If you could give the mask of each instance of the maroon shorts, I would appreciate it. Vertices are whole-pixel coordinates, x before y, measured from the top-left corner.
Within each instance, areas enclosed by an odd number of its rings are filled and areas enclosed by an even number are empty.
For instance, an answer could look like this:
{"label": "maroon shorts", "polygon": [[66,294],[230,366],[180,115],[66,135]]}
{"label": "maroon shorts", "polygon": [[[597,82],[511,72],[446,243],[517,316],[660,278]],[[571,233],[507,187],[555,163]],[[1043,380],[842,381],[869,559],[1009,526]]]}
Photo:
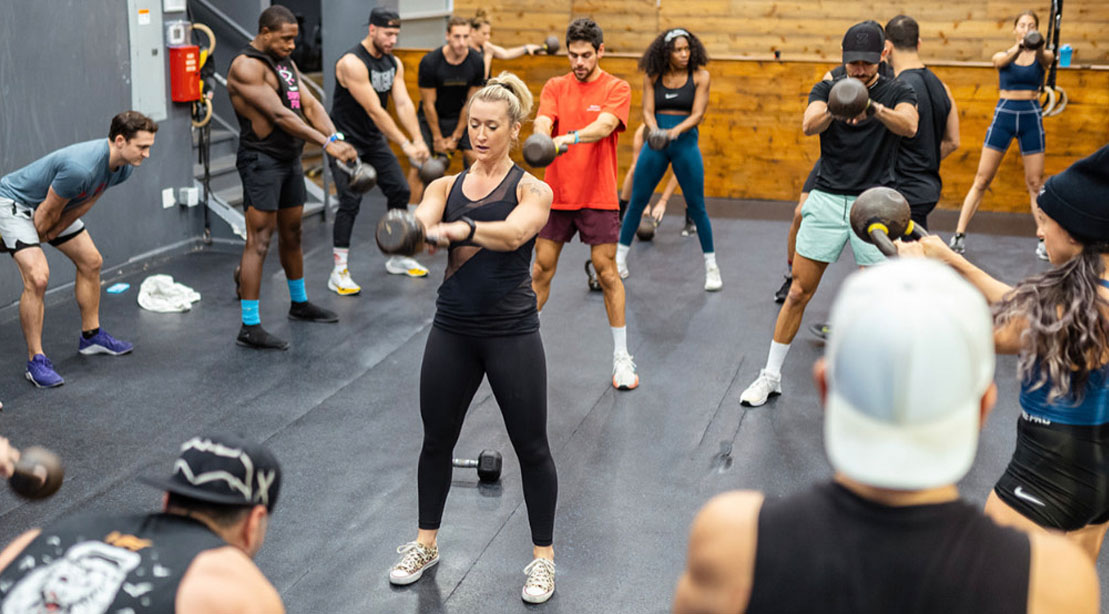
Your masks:
{"label": "maroon shorts", "polygon": [[540,238],[562,243],[569,242],[578,232],[581,242],[591,245],[614,244],[618,241],[620,226],[618,211],[585,208],[578,210],[551,210],[546,224],[539,234]]}

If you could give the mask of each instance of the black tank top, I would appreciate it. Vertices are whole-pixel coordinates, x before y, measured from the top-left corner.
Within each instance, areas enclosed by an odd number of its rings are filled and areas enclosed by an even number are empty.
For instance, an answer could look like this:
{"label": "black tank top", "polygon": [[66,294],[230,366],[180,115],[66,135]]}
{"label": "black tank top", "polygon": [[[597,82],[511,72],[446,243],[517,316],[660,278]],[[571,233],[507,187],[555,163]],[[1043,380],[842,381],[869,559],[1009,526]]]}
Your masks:
{"label": "black tank top", "polygon": [[904,195],[910,204],[926,204],[939,202],[942,185],[940,174],[940,149],[951,105],[942,82],[927,68],[903,70],[897,78],[913,87],[917,95],[917,105],[919,120],[917,134],[911,138],[902,138],[896,168],[897,182],[896,189]]}
{"label": "black tank top", "polygon": [[[509,252],[494,251],[466,242],[451,244],[445,278],[438,291],[437,310],[434,321],[435,326],[452,333],[473,336],[504,336],[526,334],[539,330],[539,321],[530,272],[531,259],[535,238],[533,237],[517,249]],[[477,201],[471,201],[462,192],[463,181],[469,171],[463,171],[456,179],[447,200],[443,218],[444,222],[458,221],[464,215],[478,222],[504,221],[517,205],[516,189],[525,171],[515,164],[499,185],[487,196]]]}
{"label": "black tank top", "polygon": [[[305,141],[290,135],[275,125],[269,135],[264,140],[255,134],[250,120],[235,111],[240,127],[239,149],[259,151],[275,159],[289,161],[299,158]],[[248,45],[235,57],[246,56],[260,60],[268,65],[278,78],[279,88],[278,94],[283,105],[304,120],[301,100],[299,78],[292,60],[288,58],[277,61],[269,55]]]}
{"label": "black tank top", "polygon": [[654,93],[655,111],[680,111],[686,113],[692,113],[696,90],[693,72],[688,73],[686,82],[678,88],[673,89],[667,88],[663,85],[663,78],[661,74],[654,82]]}
{"label": "black tank top", "polygon": [[836,483],[822,484],[801,494],[764,503],[758,519],[757,549],[752,592],[747,612],[887,613],[1025,613],[1029,588],[1030,550],[1028,536],[1013,529],[999,527],[974,507],[964,501],[908,507],[888,507],[862,498]]}
{"label": "black tank top", "polygon": [[[330,115],[337,130],[343,133],[347,140],[363,143],[367,143],[377,138],[381,133],[367,112],[351,93],[336,80],[333,97],[334,102]],[[387,110],[390,96],[397,70],[397,61],[392,54],[384,54],[379,58],[375,58],[360,42],[347,52],[356,56],[367,68],[371,85],[378,96],[382,108]]]}
{"label": "black tank top", "polygon": [[0,613],[79,612],[91,614],[129,612],[136,613],[174,613],[176,596],[181,579],[196,556],[203,551],[227,546],[226,542],[197,520],[167,513],[118,517],[75,517],[43,530],[0,574]]}

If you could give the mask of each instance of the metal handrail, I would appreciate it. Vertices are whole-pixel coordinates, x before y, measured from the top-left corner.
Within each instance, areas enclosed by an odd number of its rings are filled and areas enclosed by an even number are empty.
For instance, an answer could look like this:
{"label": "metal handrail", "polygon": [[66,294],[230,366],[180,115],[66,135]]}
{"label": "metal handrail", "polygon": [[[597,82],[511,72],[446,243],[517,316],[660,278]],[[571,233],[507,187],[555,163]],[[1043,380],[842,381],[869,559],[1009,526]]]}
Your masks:
{"label": "metal handrail", "polygon": [[[202,6],[217,18],[224,24],[239,34],[248,42],[253,40],[254,36],[223,12],[217,8],[207,0],[189,0]],[[327,99],[322,87],[318,85],[310,79],[304,78],[300,82],[307,84],[321,102]],[[226,87],[226,83],[220,76],[221,83]]]}

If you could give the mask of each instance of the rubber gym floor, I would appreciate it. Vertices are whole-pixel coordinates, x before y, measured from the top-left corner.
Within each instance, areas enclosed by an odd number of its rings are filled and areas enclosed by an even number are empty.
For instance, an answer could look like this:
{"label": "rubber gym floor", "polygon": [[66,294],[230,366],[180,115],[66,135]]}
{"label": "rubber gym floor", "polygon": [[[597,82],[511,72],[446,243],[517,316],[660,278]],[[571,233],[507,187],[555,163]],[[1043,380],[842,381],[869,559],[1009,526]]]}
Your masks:
{"label": "rubber gym floor", "polygon": [[[385,579],[397,546],[416,537],[416,467],[422,432],[418,410],[418,376],[446,257],[424,256],[431,277],[414,279],[387,275],[371,234],[384,204],[375,191],[358,219],[350,269],[364,290],[358,297],[338,297],[324,287],[331,264],[330,226],[307,219],[304,234],[306,279],[311,299],[340,313],[339,324],[292,323],[284,317],[289,299],[275,249],[265,267],[261,308],[264,326],[293,344],[288,352],[257,352],[234,345],[240,315],[231,275],[240,251],[217,247],[153,261],[142,269],[106,274],[104,283],[129,282],[130,291],[101,297],[102,325],[137,348],[124,358],[76,354],[79,320],[71,285],[48,293],[44,344],[66,385],[38,391],[23,379],[25,349],[14,305],[0,310],[0,432],[18,446],[40,444],[60,452],[67,465],[66,481],[57,496],[29,504],[0,489],[0,541],[70,513],[155,510],[162,495],[134,480],[139,473],[166,473],[180,443],[200,431],[231,430],[268,443],[284,466],[282,494],[257,563],[281,593],[289,612],[515,612],[537,607],[549,612],[667,613],[684,560],[689,523],[699,506],[715,493],[738,488],[759,489],[776,498],[831,476],[822,447],[821,412],[810,371],[824,346],[805,329],[825,319],[840,281],[855,268],[849,250],[831,267],[808,310],[783,371],[785,394],[761,408],[742,408],[737,397],[763,365],[778,307],[770,298],[782,280],[788,205],[747,202],[711,203],[717,253],[725,285],[720,293],[703,292],[703,265],[696,237],[680,237],[681,217],[668,215],[653,242],[633,244],[626,283],[629,344],[642,380],[638,390],[618,393],[610,385],[611,343],[601,294],[588,292],[583,267],[588,249],[576,241],[566,246],[541,323],[549,374],[549,435],[558,470],[560,491],[555,536],[557,591],[548,604],[529,607],[519,596],[531,549],[519,470],[487,384],[478,390],[455,453],[472,457],[486,447],[503,451],[506,465],[499,485],[479,487],[474,470],[456,469],[440,535],[441,563],[412,587],[392,588]],[[978,460],[960,486],[965,498],[981,504],[1011,456],[1018,410],[1014,357],[998,358],[999,402],[983,431]],[[1024,231],[1024,236],[971,234],[967,256],[1004,280],[1013,282],[1048,266],[1034,259],[1027,217],[982,213],[974,225]],[[188,314],[159,314],[140,310],[135,299],[142,278],[165,272],[204,296]],[[933,227],[950,230],[950,211],[933,217]],[[1103,590],[1109,587],[1109,572],[1101,568]]]}

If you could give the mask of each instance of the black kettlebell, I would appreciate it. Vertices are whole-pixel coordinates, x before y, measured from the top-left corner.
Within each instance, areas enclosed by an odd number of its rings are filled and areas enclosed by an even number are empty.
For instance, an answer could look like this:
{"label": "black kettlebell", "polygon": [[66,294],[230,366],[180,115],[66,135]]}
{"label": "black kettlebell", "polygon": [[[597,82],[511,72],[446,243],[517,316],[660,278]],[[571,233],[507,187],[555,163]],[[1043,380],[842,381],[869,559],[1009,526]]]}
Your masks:
{"label": "black kettlebell", "polygon": [[587,275],[587,284],[590,291],[602,291],[602,287],[596,275],[591,259],[585,261],[585,271]]}
{"label": "black kettlebell", "polygon": [[350,190],[356,193],[364,193],[370,190],[376,185],[377,177],[376,171],[371,165],[364,163],[356,157],[353,164],[349,164],[341,160],[335,160],[337,166],[347,174],[349,178],[348,183]]}
{"label": "black kettlebell", "polygon": [[443,156],[438,154],[430,157],[424,162],[418,165],[418,174],[422,182],[427,185],[435,180],[444,176],[450,161]]}
{"label": "black kettlebell", "polygon": [[422,224],[413,214],[405,209],[390,209],[380,220],[376,229],[375,238],[379,247],[383,253],[393,255],[413,256],[419,252],[426,240],[424,228]]}
{"label": "black kettlebell", "polygon": [[1026,49],[1033,50],[1037,50],[1041,48],[1045,45],[1045,40],[1042,34],[1036,30],[1032,30],[1027,33],[1023,39],[1022,46]]}
{"label": "black kettlebell", "polygon": [[9,479],[10,488],[18,495],[29,500],[43,499],[53,495],[61,487],[64,477],[64,467],[58,455],[48,449],[37,446],[27,448],[21,452],[20,459],[16,462],[14,473]]}
{"label": "black kettlebell", "polygon": [[667,130],[659,129],[653,129],[648,133],[647,142],[649,147],[655,150],[661,150],[666,148],[670,141],[669,133]]}
{"label": "black kettlebell", "polygon": [[855,234],[863,240],[874,245],[887,256],[895,256],[897,251],[891,239],[911,237],[920,238],[926,232],[916,227],[911,220],[911,210],[904,196],[892,188],[884,187],[875,187],[867,190],[858,196],[852,207],[850,214],[850,224]]}
{"label": "black kettlebell", "polygon": [[854,118],[866,111],[870,104],[869,92],[865,84],[861,81],[852,77],[844,77],[836,82],[831,89],[827,103],[828,111],[834,116],[840,118]]}
{"label": "black kettlebell", "polygon": [[568,148],[565,144],[556,149],[552,138],[546,135],[539,133],[534,133],[526,139],[522,148],[522,154],[525,161],[532,167],[545,167],[550,165],[558,155],[566,152]]}
{"label": "black kettlebell", "polygon": [[560,48],[560,43],[558,38],[554,36],[548,36],[541,48],[542,52],[548,55],[554,55]]}
{"label": "black kettlebell", "polygon": [[637,237],[642,241],[652,241],[656,233],[658,222],[652,217],[646,215],[642,217],[636,232]]}

